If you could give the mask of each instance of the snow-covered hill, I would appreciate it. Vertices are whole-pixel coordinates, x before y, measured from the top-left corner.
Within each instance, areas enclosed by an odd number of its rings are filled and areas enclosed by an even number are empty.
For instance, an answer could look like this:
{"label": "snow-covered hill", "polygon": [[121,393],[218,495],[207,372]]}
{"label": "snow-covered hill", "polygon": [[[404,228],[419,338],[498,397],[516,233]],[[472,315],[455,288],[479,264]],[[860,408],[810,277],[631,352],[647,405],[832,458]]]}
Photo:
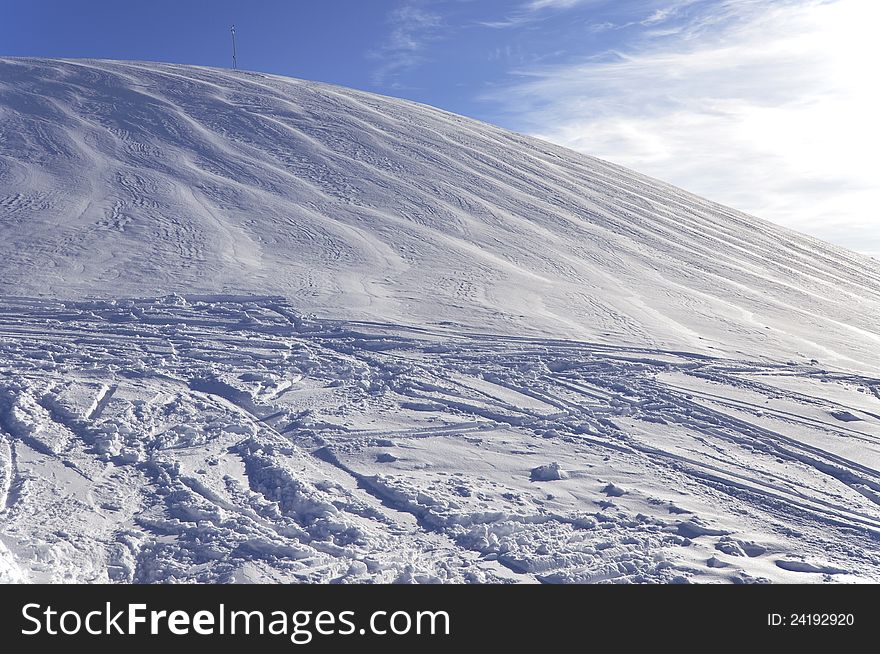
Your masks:
{"label": "snow-covered hill", "polygon": [[880,579],[880,264],[872,259],[790,232],[605,162],[429,107],[327,85],[246,72],[127,62],[0,59],[0,579],[157,581],[166,580],[603,581]]}
{"label": "snow-covered hill", "polygon": [[156,64],[0,59],[0,286],[5,293],[64,298],[139,296],[176,292],[281,294],[301,309],[325,316],[420,324],[448,321],[506,334],[549,334],[615,343],[781,354],[831,363],[851,359],[874,368],[879,345],[880,263],[751,218],[610,164],[428,107],[326,85],[255,74]]}

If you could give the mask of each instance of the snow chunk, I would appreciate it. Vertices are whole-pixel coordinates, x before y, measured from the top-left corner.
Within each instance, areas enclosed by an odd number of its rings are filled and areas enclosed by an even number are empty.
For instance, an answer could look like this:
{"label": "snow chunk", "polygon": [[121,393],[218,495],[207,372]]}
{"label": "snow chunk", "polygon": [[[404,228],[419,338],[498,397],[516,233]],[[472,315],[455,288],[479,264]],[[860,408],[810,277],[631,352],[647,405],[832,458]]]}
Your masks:
{"label": "snow chunk", "polygon": [[531,481],[552,481],[566,479],[569,477],[568,473],[562,469],[560,465],[556,462],[554,462],[549,464],[536,467],[531,470]]}
{"label": "snow chunk", "polygon": [[0,584],[14,584],[26,582],[25,576],[21,569],[16,564],[11,553],[0,540]]}
{"label": "snow chunk", "polygon": [[601,491],[610,497],[619,497],[625,495],[626,491],[612,483],[608,483]]}
{"label": "snow chunk", "polygon": [[702,524],[695,518],[688,521],[677,524],[677,533],[686,538],[695,538],[703,536],[725,536],[731,533],[728,531],[710,528]]}

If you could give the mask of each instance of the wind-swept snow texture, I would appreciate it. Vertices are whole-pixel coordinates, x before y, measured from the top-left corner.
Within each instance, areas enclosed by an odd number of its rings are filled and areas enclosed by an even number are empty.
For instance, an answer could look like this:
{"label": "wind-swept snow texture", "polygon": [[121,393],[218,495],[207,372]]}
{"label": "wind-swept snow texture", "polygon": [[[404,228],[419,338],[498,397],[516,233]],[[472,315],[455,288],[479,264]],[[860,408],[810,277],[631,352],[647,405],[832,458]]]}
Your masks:
{"label": "wind-swept snow texture", "polygon": [[880,580],[880,263],[774,226],[611,164],[429,107],[332,86],[253,73],[145,63],[0,59],[0,581],[304,581],[599,582]]}

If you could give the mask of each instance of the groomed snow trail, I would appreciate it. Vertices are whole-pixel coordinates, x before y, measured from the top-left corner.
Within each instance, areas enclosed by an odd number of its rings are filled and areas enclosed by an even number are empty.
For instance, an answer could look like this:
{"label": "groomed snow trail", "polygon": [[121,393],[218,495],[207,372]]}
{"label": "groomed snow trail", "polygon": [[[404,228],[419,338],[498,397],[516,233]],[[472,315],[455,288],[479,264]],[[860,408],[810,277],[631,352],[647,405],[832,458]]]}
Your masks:
{"label": "groomed snow trail", "polygon": [[[597,582],[880,580],[879,380],[805,365],[738,361],[660,350],[358,322],[325,321],[301,316],[282,298],[170,297],[140,300],[65,302],[5,298],[0,305],[0,428],[4,494],[0,562],[32,581],[442,581]],[[551,465],[562,474],[536,477],[531,470]]]}
{"label": "groomed snow trail", "polygon": [[481,582],[880,581],[880,263],[791,232],[602,161],[429,107],[327,85],[260,74],[161,64],[0,58],[0,581],[233,582]]}

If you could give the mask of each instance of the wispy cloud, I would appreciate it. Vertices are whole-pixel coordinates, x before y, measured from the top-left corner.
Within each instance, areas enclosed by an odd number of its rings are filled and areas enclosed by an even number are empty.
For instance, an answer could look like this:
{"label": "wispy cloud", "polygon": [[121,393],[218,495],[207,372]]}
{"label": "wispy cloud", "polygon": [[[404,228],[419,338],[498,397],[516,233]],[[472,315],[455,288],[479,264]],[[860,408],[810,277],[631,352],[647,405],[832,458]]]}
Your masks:
{"label": "wispy cloud", "polygon": [[585,5],[599,5],[606,4],[611,0],[529,0],[515,6],[513,10],[503,18],[489,21],[484,21],[479,24],[486,27],[502,29],[519,27],[548,17],[551,10],[566,10]]}
{"label": "wispy cloud", "polygon": [[400,84],[397,79],[398,75],[411,70],[423,63],[427,44],[437,39],[444,24],[442,15],[430,9],[430,3],[416,0],[401,5],[389,14],[388,19],[390,30],[385,42],[378,48],[368,54],[380,63],[373,73],[373,80],[376,84],[396,87]]}
{"label": "wispy cloud", "polygon": [[567,64],[518,70],[514,84],[490,97],[508,107],[507,122],[548,139],[629,166],[733,206],[880,256],[880,184],[875,171],[880,139],[875,113],[880,100],[880,85],[874,69],[880,58],[876,29],[880,15],[880,3],[856,0],[681,0],[643,15],[638,41]]}
{"label": "wispy cloud", "polygon": [[523,8],[532,11],[537,11],[550,8],[553,9],[565,9],[591,2],[595,4],[596,0],[532,0],[523,4]]}
{"label": "wispy cloud", "polygon": [[651,25],[665,22],[675,17],[683,10],[693,5],[699,4],[705,0],[677,0],[675,1],[665,2],[662,6],[658,7],[649,15],[639,22],[643,25]]}

